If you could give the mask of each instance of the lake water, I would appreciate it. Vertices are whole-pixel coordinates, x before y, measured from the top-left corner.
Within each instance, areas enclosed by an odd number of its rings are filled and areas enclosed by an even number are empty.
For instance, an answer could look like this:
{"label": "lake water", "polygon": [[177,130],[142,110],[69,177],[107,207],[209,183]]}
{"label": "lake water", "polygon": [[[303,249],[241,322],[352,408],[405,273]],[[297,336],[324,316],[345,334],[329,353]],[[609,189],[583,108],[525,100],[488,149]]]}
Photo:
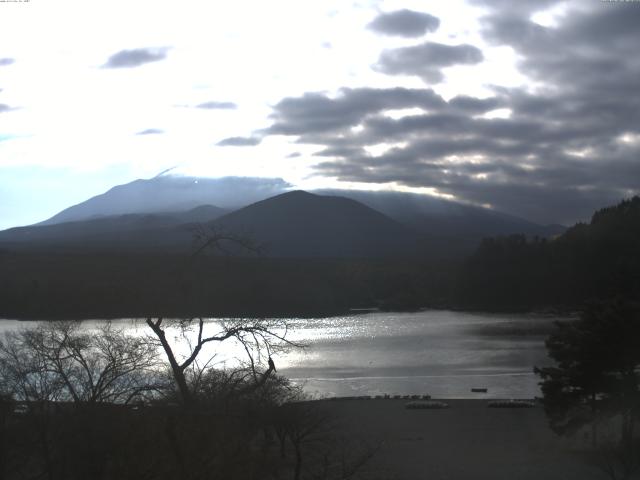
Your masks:
{"label": "lake water", "polygon": [[[304,351],[293,351],[273,357],[279,372],[303,386],[311,396],[391,395],[428,394],[435,398],[530,398],[540,395],[537,378],[532,371],[534,366],[549,365],[543,341],[557,318],[547,316],[482,314],[445,311],[427,311],[416,313],[373,313],[318,319],[289,319],[289,338],[309,345]],[[241,353],[229,344],[218,353],[217,362],[221,364],[230,362]],[[142,321],[120,320],[118,324],[124,325],[134,333],[146,333],[148,327]],[[0,331],[12,330],[26,323],[3,319],[0,323]],[[83,322],[84,328],[94,328],[100,321]],[[472,393],[471,388],[487,388],[487,394]],[[213,319],[207,328],[215,328],[217,322]]]}
{"label": "lake water", "polygon": [[[446,311],[427,311],[416,313],[379,313],[314,320],[294,320],[295,337],[305,340],[310,344],[307,352],[291,355],[281,372],[295,381],[304,383],[306,391],[316,395],[340,396],[393,394],[426,394],[443,398],[531,398],[540,394],[537,377],[532,372],[534,366],[548,365],[544,341],[557,319],[547,316],[476,314]],[[471,388],[488,388],[487,394],[472,393]]]}

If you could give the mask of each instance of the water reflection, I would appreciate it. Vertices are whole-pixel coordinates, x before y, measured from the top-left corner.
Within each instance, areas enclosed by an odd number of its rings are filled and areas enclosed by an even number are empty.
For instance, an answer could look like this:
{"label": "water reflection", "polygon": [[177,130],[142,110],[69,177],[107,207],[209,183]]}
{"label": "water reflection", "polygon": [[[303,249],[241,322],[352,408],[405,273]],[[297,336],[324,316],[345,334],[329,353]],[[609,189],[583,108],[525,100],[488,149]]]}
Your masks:
{"label": "water reflection", "polygon": [[543,343],[555,318],[543,316],[478,314],[444,311],[429,311],[417,313],[386,314],[378,313],[318,320],[294,320],[296,337],[311,344],[307,352],[289,354],[284,374],[304,384],[308,392],[318,395],[430,394],[434,396],[462,398],[477,398],[481,396],[470,392],[473,387],[489,388],[486,397],[530,398],[540,394],[536,379],[532,372],[532,366],[548,364]]}
{"label": "water reflection", "polygon": [[[416,313],[372,313],[341,317],[310,319],[288,318],[288,339],[309,345],[305,350],[293,350],[275,357],[278,371],[304,386],[310,394],[320,396],[343,395],[421,394],[453,398],[530,398],[539,394],[537,379],[532,372],[533,365],[548,365],[543,342],[556,319],[548,316],[478,314],[444,311],[428,311]],[[234,341],[205,345],[200,357],[204,362],[213,356],[213,364],[220,368],[236,366],[245,360],[245,351]],[[186,331],[173,327],[166,333],[180,358],[190,354],[189,343],[194,340],[195,330]],[[142,319],[122,319],[114,322],[136,335],[147,335],[152,332]],[[20,322],[5,320],[0,323],[0,331],[33,326],[38,322]],[[204,335],[214,334],[221,329],[220,319],[208,319]],[[83,328],[93,329],[102,324],[101,320],[83,321]],[[475,387],[488,388],[487,394],[473,394],[470,390]]]}

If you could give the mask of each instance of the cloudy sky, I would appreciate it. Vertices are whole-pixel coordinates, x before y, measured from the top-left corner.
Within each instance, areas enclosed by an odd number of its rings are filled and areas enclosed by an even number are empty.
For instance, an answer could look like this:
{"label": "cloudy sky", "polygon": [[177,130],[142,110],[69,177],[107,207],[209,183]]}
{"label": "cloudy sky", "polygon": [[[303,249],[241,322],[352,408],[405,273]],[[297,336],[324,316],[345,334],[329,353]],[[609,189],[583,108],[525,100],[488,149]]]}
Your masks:
{"label": "cloudy sky", "polygon": [[153,176],[170,167],[180,174],[217,177],[229,175],[279,177],[301,188],[332,187],[408,190],[483,205],[543,223],[570,223],[588,218],[593,210],[638,192],[640,177],[640,2],[624,1],[393,0],[151,1],[25,0],[0,2],[0,228],[36,222],[118,184]]}

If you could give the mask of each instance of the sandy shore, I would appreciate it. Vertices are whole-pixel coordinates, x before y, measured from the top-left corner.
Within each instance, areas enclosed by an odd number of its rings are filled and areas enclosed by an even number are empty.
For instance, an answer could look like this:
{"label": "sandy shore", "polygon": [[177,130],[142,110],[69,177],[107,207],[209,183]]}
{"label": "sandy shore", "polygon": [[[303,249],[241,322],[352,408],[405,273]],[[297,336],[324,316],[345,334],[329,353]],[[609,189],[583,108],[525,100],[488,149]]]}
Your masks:
{"label": "sandy shore", "polygon": [[379,445],[379,451],[365,468],[377,478],[397,479],[506,480],[607,479],[594,463],[593,457],[586,454],[589,444],[586,438],[568,440],[559,438],[548,428],[543,409],[539,407],[520,409],[488,408],[486,400],[442,400],[449,404],[448,409],[411,410],[404,408],[408,400],[391,399],[343,400],[319,400],[332,414],[341,419],[341,424],[348,436],[357,435],[371,444]]}

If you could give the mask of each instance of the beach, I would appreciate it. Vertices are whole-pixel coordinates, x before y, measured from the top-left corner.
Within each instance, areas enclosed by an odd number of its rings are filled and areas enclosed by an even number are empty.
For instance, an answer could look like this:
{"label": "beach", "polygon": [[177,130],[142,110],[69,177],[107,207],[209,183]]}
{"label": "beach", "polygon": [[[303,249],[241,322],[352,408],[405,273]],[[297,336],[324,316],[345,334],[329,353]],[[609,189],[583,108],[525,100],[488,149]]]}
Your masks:
{"label": "beach", "polygon": [[408,479],[473,480],[555,480],[608,478],[595,464],[598,460],[588,455],[589,439],[584,437],[569,439],[560,438],[549,429],[542,407],[524,408],[488,408],[488,400],[434,400],[447,403],[450,407],[442,409],[406,409],[407,399],[330,399],[317,401],[336,419],[347,436],[360,438],[368,444],[377,448],[376,453],[362,469],[373,478],[403,480]]}

